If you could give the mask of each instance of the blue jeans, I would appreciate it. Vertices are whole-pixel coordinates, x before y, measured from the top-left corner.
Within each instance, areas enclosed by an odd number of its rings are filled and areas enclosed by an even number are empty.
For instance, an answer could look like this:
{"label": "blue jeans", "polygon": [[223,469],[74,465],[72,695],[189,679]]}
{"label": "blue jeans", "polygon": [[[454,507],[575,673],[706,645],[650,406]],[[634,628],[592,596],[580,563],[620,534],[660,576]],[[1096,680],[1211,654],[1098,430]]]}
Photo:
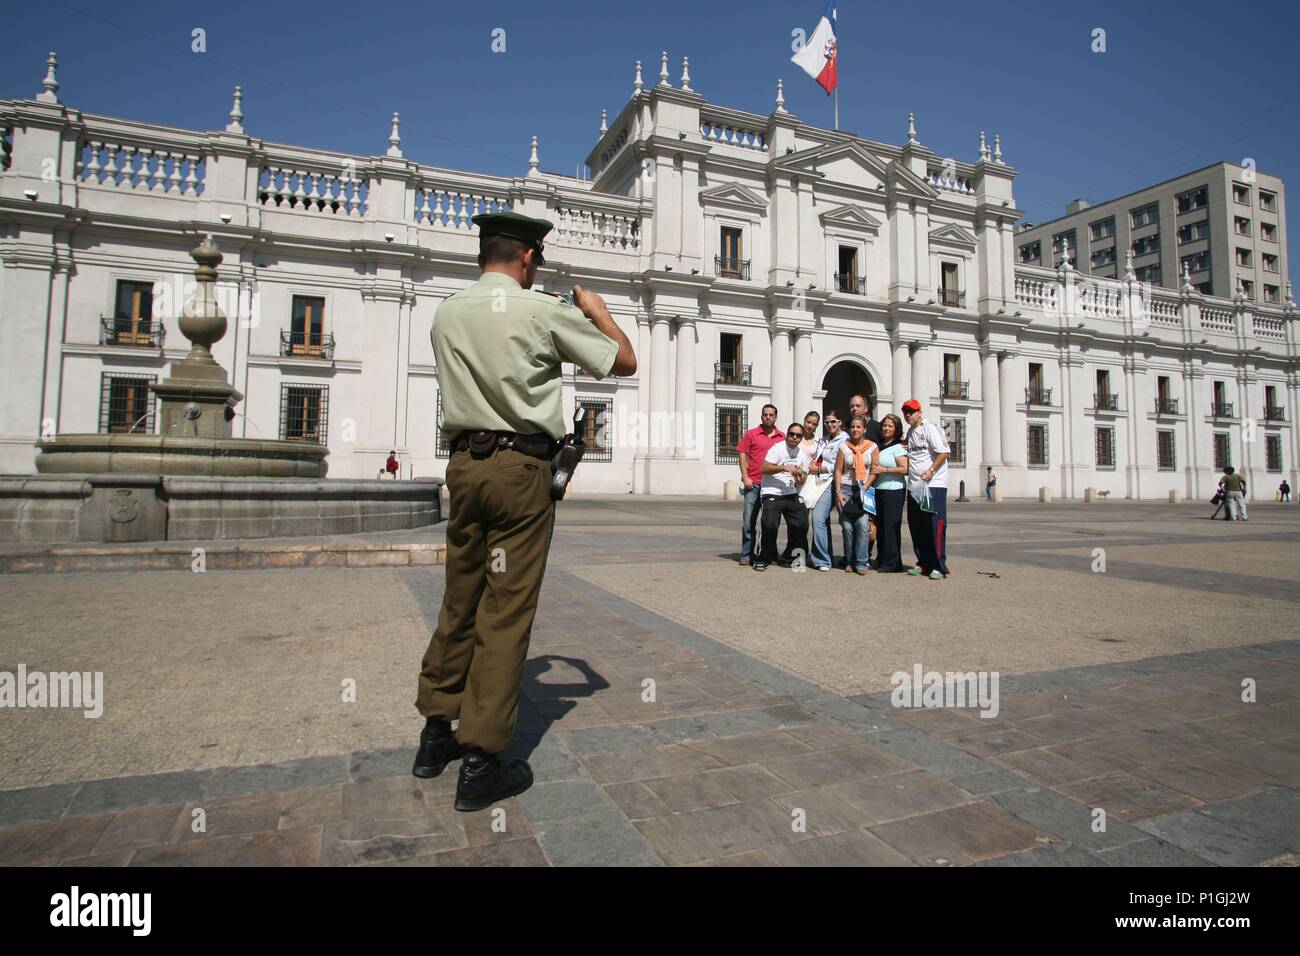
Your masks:
{"label": "blue jeans", "polygon": [[812,546],[810,564],[814,567],[831,566],[833,562],[833,553],[831,544],[829,523],[831,511],[834,505],[834,488],[827,488],[818,501],[812,513]]}
{"label": "blue jeans", "polygon": [[870,538],[869,516],[864,514],[858,518],[852,521],[841,519],[840,524],[844,540],[845,555],[850,568],[868,570]]}
{"label": "blue jeans", "polygon": [[761,508],[760,485],[756,483],[750,490],[746,491],[742,489],[741,494],[743,504],[742,523],[741,561],[752,561],[760,547],[756,547],[755,536]]}

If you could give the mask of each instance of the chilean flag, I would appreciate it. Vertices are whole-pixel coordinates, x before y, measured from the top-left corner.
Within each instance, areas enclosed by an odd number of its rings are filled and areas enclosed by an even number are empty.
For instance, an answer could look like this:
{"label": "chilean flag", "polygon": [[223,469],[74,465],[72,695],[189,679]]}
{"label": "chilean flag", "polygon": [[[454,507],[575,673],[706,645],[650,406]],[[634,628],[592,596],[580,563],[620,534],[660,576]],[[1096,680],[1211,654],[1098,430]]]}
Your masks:
{"label": "chilean flag", "polygon": [[792,61],[798,65],[830,94],[836,87],[837,81],[836,18],[835,0],[828,0],[825,10],[812,35],[801,49],[792,57]]}

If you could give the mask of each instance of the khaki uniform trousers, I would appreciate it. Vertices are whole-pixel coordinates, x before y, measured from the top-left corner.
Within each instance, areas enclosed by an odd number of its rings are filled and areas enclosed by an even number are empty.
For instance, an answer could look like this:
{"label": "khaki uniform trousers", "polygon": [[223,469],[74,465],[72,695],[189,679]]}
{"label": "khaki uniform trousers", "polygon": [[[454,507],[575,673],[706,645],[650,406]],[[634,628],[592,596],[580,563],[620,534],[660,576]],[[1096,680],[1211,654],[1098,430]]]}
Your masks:
{"label": "khaki uniform trousers", "polygon": [[520,686],[553,528],[554,503],[549,494],[551,475],[549,462],[509,449],[499,449],[484,459],[474,459],[468,451],[456,451],[449,461],[446,478],[450,497],[444,595],[436,631],[423,658],[416,707],[422,715],[461,720],[455,734],[460,743],[492,754],[506,750],[516,726]]}

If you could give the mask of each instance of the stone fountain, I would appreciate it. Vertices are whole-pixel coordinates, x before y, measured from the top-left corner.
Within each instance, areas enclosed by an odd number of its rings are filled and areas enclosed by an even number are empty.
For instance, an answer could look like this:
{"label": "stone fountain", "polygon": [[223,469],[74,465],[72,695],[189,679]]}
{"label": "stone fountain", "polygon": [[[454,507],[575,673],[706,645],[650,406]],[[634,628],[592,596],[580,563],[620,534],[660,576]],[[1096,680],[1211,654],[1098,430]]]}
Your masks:
{"label": "stone fountain", "polygon": [[232,438],[233,408],[243,400],[210,350],[227,332],[227,321],[218,304],[215,287],[222,256],[210,234],[190,253],[196,262],[197,292],[179,316],[179,328],[193,346],[165,381],[149,386],[161,403],[159,434],[61,434],[36,442],[38,476],[0,476],[0,542],[111,542],[248,538],[409,529],[438,522],[440,480],[326,479],[328,447],[311,442]]}

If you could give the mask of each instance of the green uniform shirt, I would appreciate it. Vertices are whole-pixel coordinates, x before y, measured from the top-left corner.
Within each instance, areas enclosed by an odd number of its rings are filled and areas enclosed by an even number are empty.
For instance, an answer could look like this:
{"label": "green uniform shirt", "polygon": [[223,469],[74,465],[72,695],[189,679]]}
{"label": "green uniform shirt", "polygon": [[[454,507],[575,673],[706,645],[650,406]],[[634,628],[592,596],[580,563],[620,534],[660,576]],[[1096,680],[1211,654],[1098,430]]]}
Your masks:
{"label": "green uniform shirt", "polygon": [[543,432],[558,440],[568,431],[561,404],[561,362],[572,362],[599,380],[608,374],[617,354],[618,344],[598,330],[577,308],[544,293],[524,289],[512,278],[502,273],[487,272],[472,286],[449,297],[437,308],[431,331],[443,408],[442,434],[450,441],[462,430],[498,430],[529,434]]}
{"label": "green uniform shirt", "polygon": [[1245,483],[1243,478],[1239,473],[1234,473],[1223,478],[1223,484],[1225,492],[1243,492]]}

